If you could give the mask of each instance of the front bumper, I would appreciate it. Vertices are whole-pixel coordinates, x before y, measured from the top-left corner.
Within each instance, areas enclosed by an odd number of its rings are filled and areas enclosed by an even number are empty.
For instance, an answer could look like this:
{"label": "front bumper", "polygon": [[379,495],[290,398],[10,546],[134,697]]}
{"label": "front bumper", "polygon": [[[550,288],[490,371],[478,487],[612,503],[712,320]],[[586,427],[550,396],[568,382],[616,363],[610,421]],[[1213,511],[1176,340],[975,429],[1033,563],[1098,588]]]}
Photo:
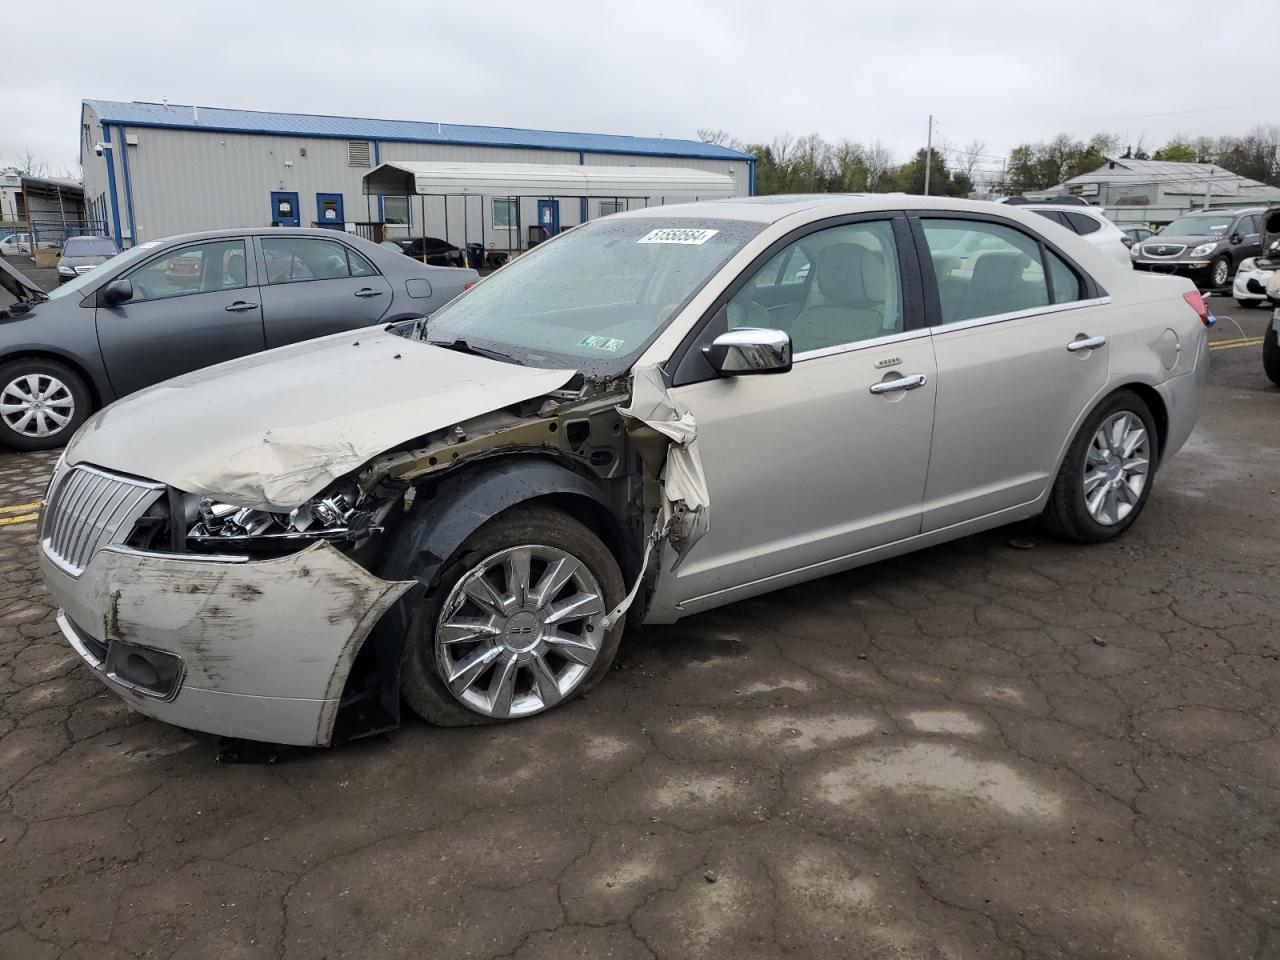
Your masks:
{"label": "front bumper", "polygon": [[1234,279],[1232,294],[1234,298],[1241,300],[1249,300],[1261,302],[1268,299],[1265,294],[1251,291],[1247,289],[1249,279],[1256,279],[1264,289],[1272,275],[1272,271],[1250,270],[1252,271],[1238,271]]}
{"label": "front bumper", "polygon": [[100,549],[79,577],[71,577],[40,550],[41,573],[60,610],[57,618],[65,638],[105,685],[139,711],[177,726],[219,735],[286,744],[321,746],[330,742],[340,699],[352,661],[377,620],[413,583],[382,581],[324,542],[289,556],[260,560],[153,554],[115,547]]}
{"label": "front bumper", "polygon": [[1196,276],[1202,274],[1208,270],[1211,260],[1207,258],[1191,260],[1173,260],[1133,258],[1131,262],[1135,269],[1161,273],[1176,274],[1186,276]]}

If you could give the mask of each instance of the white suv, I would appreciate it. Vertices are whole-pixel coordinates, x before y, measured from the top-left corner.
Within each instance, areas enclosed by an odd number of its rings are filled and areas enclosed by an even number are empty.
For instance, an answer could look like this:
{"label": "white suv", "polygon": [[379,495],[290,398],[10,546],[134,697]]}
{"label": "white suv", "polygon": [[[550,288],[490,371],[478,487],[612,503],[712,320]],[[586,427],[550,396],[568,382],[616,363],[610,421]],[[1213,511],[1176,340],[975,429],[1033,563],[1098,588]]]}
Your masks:
{"label": "white suv", "polygon": [[1100,212],[1093,208],[1074,205],[1036,205],[1028,206],[1029,210],[1065,227],[1124,263],[1130,263],[1130,256],[1124,233]]}

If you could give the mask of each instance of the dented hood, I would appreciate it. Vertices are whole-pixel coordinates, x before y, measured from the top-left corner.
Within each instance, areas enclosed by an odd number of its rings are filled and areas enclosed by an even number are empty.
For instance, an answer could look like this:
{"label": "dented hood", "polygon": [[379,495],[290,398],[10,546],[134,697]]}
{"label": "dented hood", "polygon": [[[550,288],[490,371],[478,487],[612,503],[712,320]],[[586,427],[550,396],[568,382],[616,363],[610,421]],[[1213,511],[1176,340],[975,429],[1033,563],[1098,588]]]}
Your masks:
{"label": "dented hood", "polygon": [[300,343],[196,371],[149,388],[104,408],[85,423],[66,450],[68,464],[87,463],[164,482],[182,490],[238,505],[278,511],[296,507],[372,457],[422,434],[562,388],[576,371],[530,368],[435,347],[373,327]]}

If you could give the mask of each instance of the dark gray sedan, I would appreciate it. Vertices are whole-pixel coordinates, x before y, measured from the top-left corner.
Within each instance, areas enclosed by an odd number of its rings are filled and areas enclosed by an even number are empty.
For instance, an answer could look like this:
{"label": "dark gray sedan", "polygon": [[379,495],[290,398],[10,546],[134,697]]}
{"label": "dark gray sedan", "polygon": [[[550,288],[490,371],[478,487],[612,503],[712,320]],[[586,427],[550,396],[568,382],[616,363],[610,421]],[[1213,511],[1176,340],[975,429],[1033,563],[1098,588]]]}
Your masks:
{"label": "dark gray sedan", "polygon": [[358,237],[326,229],[262,228],[189,234],[140,244],[47,294],[12,267],[0,263],[0,283],[19,303],[0,311],[0,442],[24,450],[52,448],[65,442],[92,411],[141,388],[192,370],[297,341],[369,325],[425,316],[440,307],[479,279],[472,269],[428,266]]}

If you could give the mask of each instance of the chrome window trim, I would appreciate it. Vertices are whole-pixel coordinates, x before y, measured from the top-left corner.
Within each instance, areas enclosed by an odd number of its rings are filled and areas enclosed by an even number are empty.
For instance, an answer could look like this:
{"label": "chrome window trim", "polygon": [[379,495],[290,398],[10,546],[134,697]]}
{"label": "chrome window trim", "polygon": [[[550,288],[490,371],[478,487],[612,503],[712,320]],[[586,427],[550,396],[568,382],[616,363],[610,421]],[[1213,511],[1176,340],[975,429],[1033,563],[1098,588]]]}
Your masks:
{"label": "chrome window trim", "polygon": [[950,323],[942,323],[928,328],[930,332],[936,334],[1007,322],[1020,319],[1106,305],[1112,302],[1111,295],[1101,297],[1056,304],[976,318]]}
{"label": "chrome window trim", "polygon": [[843,354],[859,350],[922,338],[930,335],[930,329],[926,327],[886,334],[881,336],[822,348],[818,348],[793,355],[793,364],[808,360]]}

